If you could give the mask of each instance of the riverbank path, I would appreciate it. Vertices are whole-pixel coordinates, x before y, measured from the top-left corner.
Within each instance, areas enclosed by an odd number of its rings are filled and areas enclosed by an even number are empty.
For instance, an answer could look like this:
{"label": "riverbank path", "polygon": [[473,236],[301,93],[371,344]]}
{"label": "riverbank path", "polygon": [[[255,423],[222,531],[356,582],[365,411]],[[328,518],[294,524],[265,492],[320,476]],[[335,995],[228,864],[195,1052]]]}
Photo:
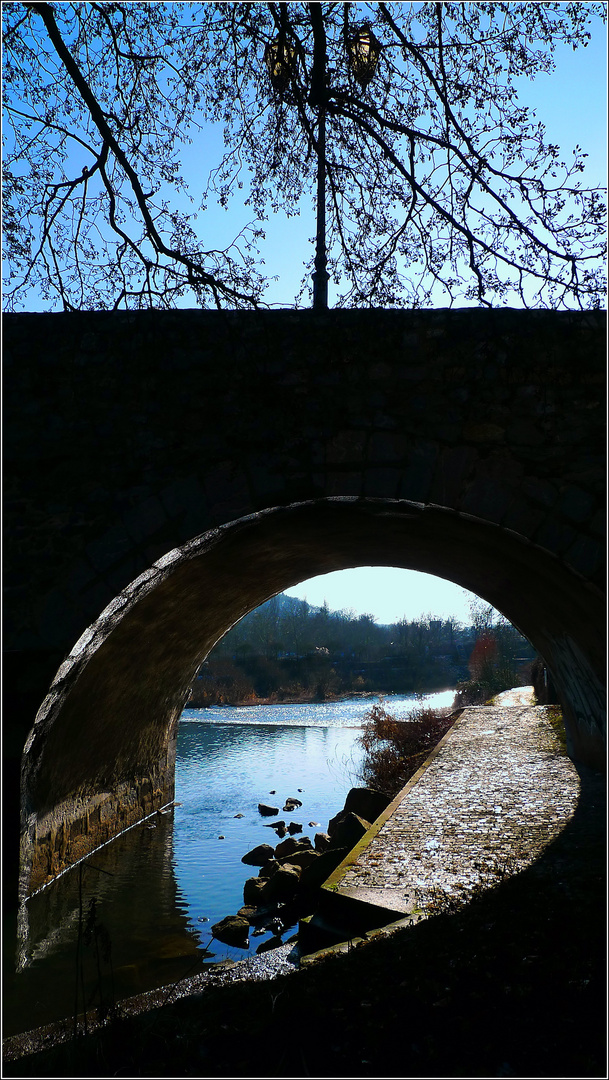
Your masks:
{"label": "riverbank path", "polygon": [[501,694],[491,705],[466,708],[432,754],[324,885],[317,913],[301,927],[309,952],[395,921],[416,922],[448,904],[462,901],[533,864],[564,829],[576,811],[580,794],[580,774],[566,753],[551,707],[531,705],[532,693],[526,688]]}

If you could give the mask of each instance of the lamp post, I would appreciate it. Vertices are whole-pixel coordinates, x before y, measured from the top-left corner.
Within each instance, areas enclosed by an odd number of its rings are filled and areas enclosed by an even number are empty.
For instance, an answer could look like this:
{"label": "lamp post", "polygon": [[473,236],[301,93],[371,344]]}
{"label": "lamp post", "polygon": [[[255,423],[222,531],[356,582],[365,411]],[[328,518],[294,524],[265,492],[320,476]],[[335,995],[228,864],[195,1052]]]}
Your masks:
{"label": "lamp post", "polygon": [[325,158],[326,136],[325,126],[326,112],[325,101],[320,104],[318,112],[317,176],[316,211],[316,250],[314,263],[315,269],[312,275],[313,285],[313,309],[328,309],[328,287],[329,275],[327,268],[325,205]]}
{"label": "lamp post", "polygon": [[[329,275],[327,268],[325,201],[326,151],[326,116],[327,90],[324,70],[324,89],[316,101],[318,117],[316,215],[316,236],[315,269],[312,275],[313,285],[313,308],[317,310],[328,309],[328,285]],[[346,41],[347,62],[351,73],[362,89],[365,89],[374,76],[378,63],[381,47],[367,22],[355,28]],[[284,97],[296,72],[296,53],[284,38],[275,38],[266,47],[264,56],[272,87],[280,96]]]}

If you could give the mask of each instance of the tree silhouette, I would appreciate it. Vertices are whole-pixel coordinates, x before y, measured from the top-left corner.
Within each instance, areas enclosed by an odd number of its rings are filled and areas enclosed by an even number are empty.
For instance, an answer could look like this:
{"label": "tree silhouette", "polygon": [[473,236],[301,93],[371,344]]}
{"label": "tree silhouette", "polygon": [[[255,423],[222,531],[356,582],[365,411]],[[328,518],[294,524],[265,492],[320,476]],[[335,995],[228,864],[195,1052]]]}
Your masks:
{"label": "tree silhouette", "polygon": [[[172,306],[185,299],[201,304],[236,307],[260,304],[266,282],[258,245],[269,214],[297,214],[303,194],[313,193],[318,153],[323,154],[328,202],[329,271],[344,287],[338,303],[352,306],[470,302],[487,305],[509,302],[538,307],[599,306],[604,290],[604,208],[599,190],[583,187],[584,152],[577,146],[565,161],[535,115],[519,104],[515,80],[551,71],[557,45],[586,46],[591,19],[606,17],[602,3],[206,3],[13,3],[4,5],[5,226],[6,306],[25,306],[32,291],[66,308]],[[224,152],[219,163],[209,162],[191,204],[180,162],[180,150],[194,137],[207,137],[209,123],[224,126]],[[213,197],[224,207],[242,196],[254,218],[223,251],[206,245],[206,208]],[[364,23],[381,47],[375,76],[355,71],[345,59]],[[280,75],[268,61],[270,48],[286,60]],[[321,111],[325,117],[325,148],[319,139]]]}

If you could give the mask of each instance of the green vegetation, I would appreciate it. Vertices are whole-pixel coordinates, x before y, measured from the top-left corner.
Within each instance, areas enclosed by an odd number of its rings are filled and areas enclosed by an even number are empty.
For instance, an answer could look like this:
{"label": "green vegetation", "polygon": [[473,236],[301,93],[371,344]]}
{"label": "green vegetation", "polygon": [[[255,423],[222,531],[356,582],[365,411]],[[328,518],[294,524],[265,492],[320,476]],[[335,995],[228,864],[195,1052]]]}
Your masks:
{"label": "green vegetation", "polygon": [[[455,619],[437,619],[430,615],[410,622],[405,618],[391,625],[378,625],[372,615],[312,607],[306,602],[280,594],[251,612],[224,636],[199,670],[188,705],[192,707],[265,701],[325,700],[357,693],[422,693],[463,685],[478,677],[486,700],[491,694],[529,680],[528,666],[536,654],[528,642],[506,620],[497,619],[493,609],[481,602],[472,606],[473,625],[464,626]],[[481,668],[471,665],[471,657],[481,636],[492,634],[494,645]]]}

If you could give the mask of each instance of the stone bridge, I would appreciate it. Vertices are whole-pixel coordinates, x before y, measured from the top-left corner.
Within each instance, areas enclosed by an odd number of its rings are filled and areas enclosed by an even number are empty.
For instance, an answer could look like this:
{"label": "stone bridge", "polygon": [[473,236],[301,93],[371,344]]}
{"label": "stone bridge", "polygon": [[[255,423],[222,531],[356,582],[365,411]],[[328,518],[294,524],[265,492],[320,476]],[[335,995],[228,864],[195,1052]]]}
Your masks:
{"label": "stone bridge", "polygon": [[605,314],[467,309],[450,311],[106,312],[7,315],[4,319],[5,609],[5,846],[10,874],[17,866],[17,835],[21,836],[20,887],[23,896],[123,827],[171,800],[177,721],[196,669],[227,628],[268,597],[310,576],[356,565],[394,565],[449,578],[493,604],[525,635],[544,658],[561,699],[571,756],[593,766],[604,764],[604,604]]}

